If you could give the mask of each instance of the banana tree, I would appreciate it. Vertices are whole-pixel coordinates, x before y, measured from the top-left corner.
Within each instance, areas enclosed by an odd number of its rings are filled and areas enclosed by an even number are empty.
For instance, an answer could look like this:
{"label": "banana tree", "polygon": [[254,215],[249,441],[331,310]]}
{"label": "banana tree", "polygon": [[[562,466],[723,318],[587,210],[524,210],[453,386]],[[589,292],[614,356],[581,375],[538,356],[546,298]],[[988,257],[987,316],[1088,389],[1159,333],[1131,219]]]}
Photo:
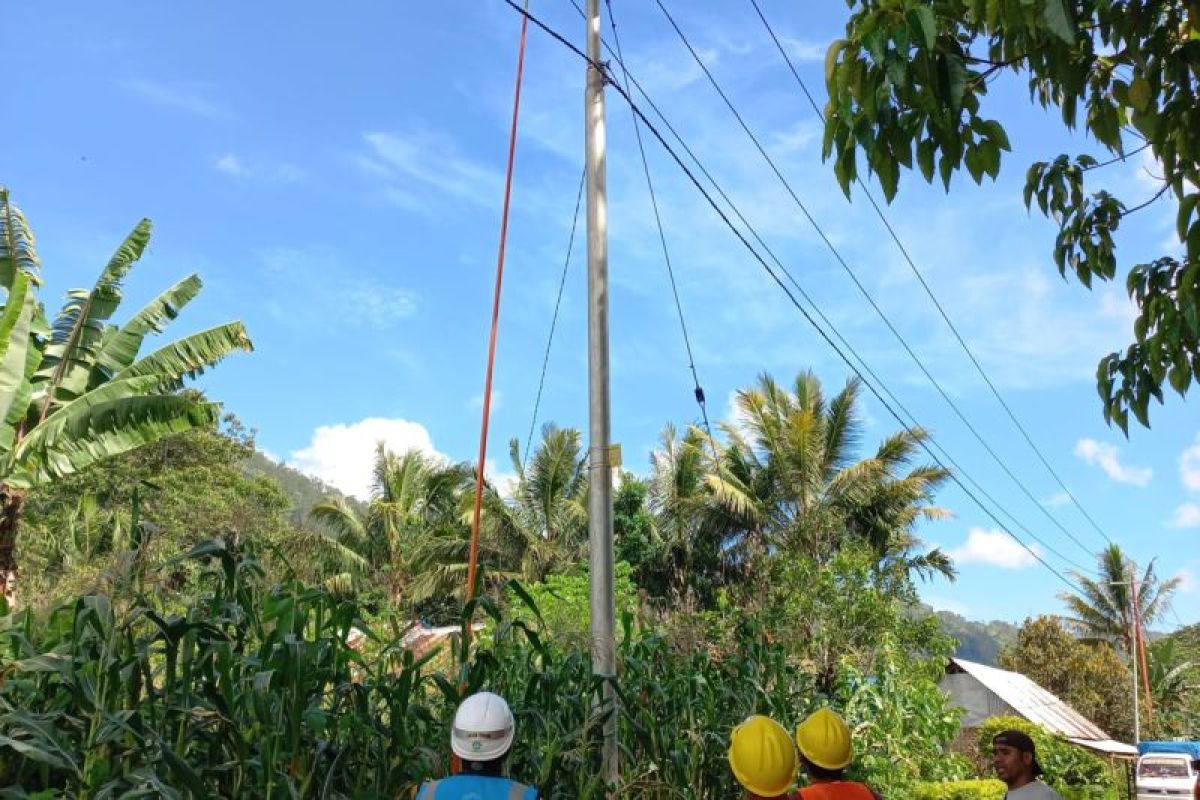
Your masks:
{"label": "banana tree", "polygon": [[17,569],[15,550],[25,493],[32,488],[175,433],[216,423],[219,406],[180,391],[186,378],[193,378],[236,350],[253,350],[242,322],[227,323],[185,337],[139,358],[145,337],[162,332],[202,287],[195,274],[171,286],[120,326],[109,322],[120,305],[122,282],[147,247],[151,234],[151,221],[143,219],[116,250],[91,290],[72,290],[51,325],[35,292],[40,283],[40,265],[30,227],[4,188],[0,186],[0,285],[6,293],[0,316],[0,589],[11,606],[14,600]]}

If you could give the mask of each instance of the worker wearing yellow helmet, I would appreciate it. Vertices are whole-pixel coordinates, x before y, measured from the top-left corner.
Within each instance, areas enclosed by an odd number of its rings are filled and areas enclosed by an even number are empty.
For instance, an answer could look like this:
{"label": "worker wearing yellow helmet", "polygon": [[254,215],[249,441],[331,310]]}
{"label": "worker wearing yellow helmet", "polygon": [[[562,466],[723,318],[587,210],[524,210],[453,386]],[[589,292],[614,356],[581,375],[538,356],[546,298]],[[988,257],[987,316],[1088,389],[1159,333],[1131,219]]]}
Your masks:
{"label": "worker wearing yellow helmet", "polygon": [[795,780],[797,763],[794,745],[786,729],[776,721],[761,715],[753,715],[736,727],[731,732],[728,760],[735,778],[746,791],[746,797],[754,800],[786,797]]}
{"label": "worker wearing yellow helmet", "polygon": [[862,783],[845,780],[844,773],[854,757],[850,729],[838,714],[827,708],[822,708],[812,714],[797,726],[795,736],[801,768],[810,780],[810,785],[799,790],[793,797],[797,800],[882,800],[881,795]]}

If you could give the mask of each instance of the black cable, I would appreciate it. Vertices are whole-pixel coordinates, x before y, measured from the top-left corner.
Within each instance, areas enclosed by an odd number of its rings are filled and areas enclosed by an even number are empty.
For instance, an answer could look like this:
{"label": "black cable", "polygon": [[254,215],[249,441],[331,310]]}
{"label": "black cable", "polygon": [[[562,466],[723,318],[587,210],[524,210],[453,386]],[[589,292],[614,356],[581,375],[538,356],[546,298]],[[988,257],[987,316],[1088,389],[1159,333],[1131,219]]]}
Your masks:
{"label": "black cable", "polygon": [[[857,358],[860,366],[909,420],[912,427],[920,427],[915,417],[838,330],[744,215],[736,204],[723,189],[626,66],[623,57],[604,43],[605,49],[616,58],[622,69],[623,75],[632,83],[692,161],[765,253],[842,345]],[[1068,557],[1039,537],[1023,524],[985,489],[935,440],[930,437],[930,442],[942,455],[970,484],[1017,528],[1066,563],[1091,575],[1089,569],[1079,562]],[[572,0],[577,12],[584,17],[584,11]]]}
{"label": "black cable", "polygon": [[527,461],[533,437],[540,406],[552,343],[554,336],[566,279],[572,253],[582,201],[586,172],[586,168],[582,171],[578,189],[574,214],[554,310],[545,349],[543,361],[524,457]]}
{"label": "black cable", "polygon": [[[1090,524],[1110,545],[1114,542],[1078,501],[1037,445],[985,371],[917,266],[867,185],[857,176],[856,183],[862,191],[915,276],[977,371],[1008,416],[1046,469],[1078,510]],[[824,123],[824,115],[760,7],[757,0],[749,0],[816,115]],[[1142,145],[1135,153],[1149,145]]]}
{"label": "black cable", "polygon": [[757,149],[820,238],[872,308],[954,413],[1001,469],[1048,520],[1088,555],[1094,555],[1093,551],[1085,545],[1059,522],[1032,493],[990,445],[932,373],[888,317],[812,215],[713,76],[661,0],[655,1],[687,49]]}
{"label": "black cable", "polygon": [[[855,350],[763,239],[695,153],[620,58],[606,43],[601,42],[609,54],[617,58],[624,72],[642,97],[690,158],[695,166],[704,176],[759,245],[821,320],[832,332],[839,342],[857,358],[862,368],[881,388],[909,419],[914,427],[920,427],[915,417],[878,376],[866,361]],[[1006,516],[1017,528],[1065,562],[1086,573],[1093,574],[1088,568],[1064,555],[1035,534],[992,496],[934,439],[929,440],[972,486]],[[575,0],[571,1],[578,14],[586,20],[586,15]]]}
{"label": "black cable", "polygon": [[[725,224],[783,292],[819,335],[866,386],[894,419],[901,424],[910,435],[916,434],[870,382],[866,381],[862,373],[801,304],[775,272],[733,223],[654,125],[625,90],[609,76],[606,65],[595,62],[571,42],[530,13],[522,9],[512,0],[504,0],[511,8],[528,18],[530,22],[581,58],[604,77],[605,81],[617,91]],[[952,481],[1004,532],[1061,581],[1075,592],[1081,592],[1080,588],[1052,566],[1004,525],[962,482],[956,474],[947,470]],[[923,439],[917,437],[921,447],[940,467],[947,469]]]}
{"label": "black cable", "polygon": [[[705,394],[700,382],[671,259],[642,137],[638,115],[631,113],[635,135],[665,263],[688,359],[688,365],[693,379],[695,399],[700,409],[705,432],[713,446],[713,454],[719,468],[719,459],[713,439],[707,411]],[[629,87],[629,76],[624,64],[623,54],[610,0],[605,0],[612,33],[627,92]]]}

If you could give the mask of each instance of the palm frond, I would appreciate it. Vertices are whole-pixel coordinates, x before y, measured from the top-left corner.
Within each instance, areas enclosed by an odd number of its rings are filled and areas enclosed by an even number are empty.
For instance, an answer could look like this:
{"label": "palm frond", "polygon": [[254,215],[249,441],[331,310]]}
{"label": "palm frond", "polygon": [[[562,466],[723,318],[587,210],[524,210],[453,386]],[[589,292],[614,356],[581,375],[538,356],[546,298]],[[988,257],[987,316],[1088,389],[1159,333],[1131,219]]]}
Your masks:
{"label": "palm frond", "polygon": [[175,387],[181,386],[185,377],[193,378],[237,350],[252,351],[253,346],[242,323],[232,322],[189,335],[158,350],[140,359],[118,373],[115,378],[124,378],[150,374],[167,376]]}
{"label": "palm frond", "polygon": [[11,200],[10,193],[7,188],[0,186],[0,287],[11,292],[17,274],[24,273],[35,287],[41,284],[40,272],[41,264],[36,249],[35,238],[22,212]]}
{"label": "palm frond", "polygon": [[24,411],[20,401],[23,395],[27,395],[27,367],[30,348],[30,327],[36,301],[30,278],[25,272],[19,271],[12,281],[0,320],[0,419],[7,418],[15,404],[18,412]]}
{"label": "palm frond", "polygon": [[10,456],[10,476],[7,483],[17,488],[27,488],[74,473],[98,461],[122,454],[172,434],[215,425],[219,418],[220,406],[177,395],[139,395],[90,406],[78,413],[67,415],[65,426],[45,429],[60,431],[51,441],[38,434],[38,425]]}
{"label": "palm frond", "polygon": [[122,297],[121,284],[133,265],[141,256],[150,240],[152,223],[144,218],[125,239],[111,258],[91,290],[73,290],[69,292],[67,301],[53,323],[50,343],[46,346],[40,375],[46,384],[41,389],[41,418],[45,418],[53,406],[69,402],[86,390],[96,359],[97,351],[105,332],[105,323],[119,306]]}
{"label": "palm frond", "polygon": [[102,342],[96,358],[91,381],[92,385],[123,370],[134,363],[146,336],[155,333],[161,333],[169,322],[176,318],[184,306],[197,296],[203,285],[198,275],[193,274],[173,285],[147,304],[118,329],[110,329]]}

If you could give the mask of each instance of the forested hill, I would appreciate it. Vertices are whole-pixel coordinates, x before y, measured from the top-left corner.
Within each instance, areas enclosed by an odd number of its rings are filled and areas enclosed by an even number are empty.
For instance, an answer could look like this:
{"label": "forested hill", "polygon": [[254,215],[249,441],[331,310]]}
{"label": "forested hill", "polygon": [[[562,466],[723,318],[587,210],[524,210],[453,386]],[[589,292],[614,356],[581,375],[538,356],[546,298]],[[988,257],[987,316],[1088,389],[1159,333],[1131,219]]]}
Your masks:
{"label": "forested hill", "polygon": [[300,527],[306,527],[308,514],[312,507],[323,499],[342,495],[337,490],[322,481],[283,464],[277,463],[256,450],[244,463],[245,470],[251,475],[263,475],[273,479],[278,483],[292,502],[291,513],[293,523]]}
{"label": "forested hill", "polygon": [[1002,621],[980,622],[969,620],[953,612],[942,610],[935,612],[942,625],[944,632],[958,640],[958,645],[955,651],[956,656],[987,665],[996,665],[997,656],[1002,648],[1016,637],[1018,627]]}

